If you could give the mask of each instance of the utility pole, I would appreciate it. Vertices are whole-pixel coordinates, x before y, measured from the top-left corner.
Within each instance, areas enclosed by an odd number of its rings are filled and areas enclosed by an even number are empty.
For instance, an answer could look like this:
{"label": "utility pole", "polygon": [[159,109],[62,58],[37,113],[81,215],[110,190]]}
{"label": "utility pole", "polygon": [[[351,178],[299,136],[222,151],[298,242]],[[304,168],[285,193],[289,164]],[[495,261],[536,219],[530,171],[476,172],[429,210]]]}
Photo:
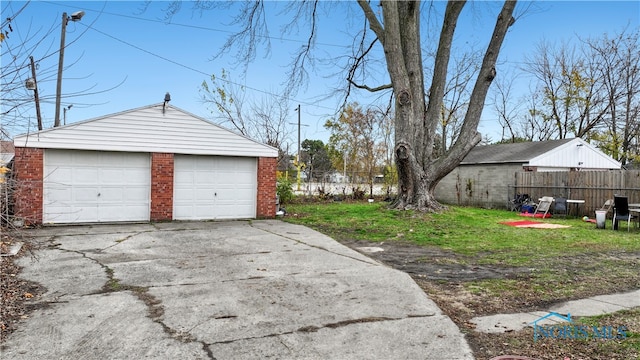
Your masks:
{"label": "utility pole", "polygon": [[60,126],[60,113],[61,91],[63,64],[65,43],[66,27],[68,20],[67,12],[63,12],[62,17],[61,35],[60,42],[59,58],[57,78],[56,93],[55,115],[54,122],[54,127]]}
{"label": "utility pole", "polygon": [[57,75],[56,94],[55,116],[54,121],[54,127],[60,126],[60,114],[61,92],[62,76],[63,70],[63,66],[65,43],[66,27],[69,20],[74,21],[80,21],[84,15],[84,11],[79,11],[74,13],[69,17],[66,12],[63,12],[62,17],[61,35],[59,55],[58,71]]}
{"label": "utility pole", "polygon": [[34,96],[36,109],[38,128],[38,130],[42,130],[43,128],[42,120],[39,101],[38,87],[37,84],[36,73],[33,56],[30,56],[30,62],[32,73],[32,77],[34,81]]}
{"label": "utility pole", "polygon": [[295,110],[298,114],[298,141],[297,160],[297,164],[296,162],[297,170],[297,190],[300,191],[301,177],[300,173],[301,167],[300,161],[301,161],[300,155],[301,149],[301,144],[300,140],[301,134],[300,130],[301,126],[301,118],[300,103]]}

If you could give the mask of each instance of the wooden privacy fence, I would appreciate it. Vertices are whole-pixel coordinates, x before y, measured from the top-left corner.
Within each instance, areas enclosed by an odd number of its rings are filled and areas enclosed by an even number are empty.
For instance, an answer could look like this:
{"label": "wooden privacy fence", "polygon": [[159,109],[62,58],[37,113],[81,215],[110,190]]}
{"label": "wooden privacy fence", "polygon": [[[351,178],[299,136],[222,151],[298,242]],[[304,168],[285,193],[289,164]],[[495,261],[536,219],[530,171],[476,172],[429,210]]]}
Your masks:
{"label": "wooden privacy fence", "polygon": [[614,194],[628,196],[629,203],[640,203],[640,170],[610,170],[608,171],[574,171],[552,172],[515,172],[515,185],[510,185],[508,198],[513,199],[516,194],[528,194],[534,201],[543,196],[564,197],[568,199],[585,200],[584,204],[578,207],[579,215],[595,216],[595,210],[600,209],[607,199],[613,199]]}

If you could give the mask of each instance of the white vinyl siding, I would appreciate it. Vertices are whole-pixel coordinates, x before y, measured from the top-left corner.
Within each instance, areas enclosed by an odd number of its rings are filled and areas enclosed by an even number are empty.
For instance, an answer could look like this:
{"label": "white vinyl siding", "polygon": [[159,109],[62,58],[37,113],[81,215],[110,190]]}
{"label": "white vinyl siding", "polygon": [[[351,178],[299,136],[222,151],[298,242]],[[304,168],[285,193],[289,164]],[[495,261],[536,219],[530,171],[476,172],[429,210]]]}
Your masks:
{"label": "white vinyl siding", "polygon": [[90,150],[138,152],[253,157],[278,157],[277,149],[260,143],[230,131],[173,106],[169,106],[163,111],[163,106],[160,104],[132,110],[38,132],[37,136],[33,134],[17,136],[14,140],[15,147],[24,147]]}
{"label": "white vinyl siding", "polygon": [[72,223],[130,221],[148,221],[150,213],[150,155],[145,153],[135,153],[64,150],[46,150],[44,161],[43,223]]}
{"label": "white vinyl siding", "polygon": [[257,184],[257,162],[256,158],[230,157],[176,155],[174,159],[174,202],[173,217],[177,220],[199,220],[255,218],[256,214]]}
{"label": "white vinyl siding", "polygon": [[529,160],[528,165],[537,167],[539,171],[554,171],[552,169],[559,169],[557,171],[566,171],[572,168],[577,168],[595,170],[600,169],[604,170],[611,169],[620,169],[621,164],[600,151],[590,144],[581,139],[577,138],[550,151],[533,158]]}

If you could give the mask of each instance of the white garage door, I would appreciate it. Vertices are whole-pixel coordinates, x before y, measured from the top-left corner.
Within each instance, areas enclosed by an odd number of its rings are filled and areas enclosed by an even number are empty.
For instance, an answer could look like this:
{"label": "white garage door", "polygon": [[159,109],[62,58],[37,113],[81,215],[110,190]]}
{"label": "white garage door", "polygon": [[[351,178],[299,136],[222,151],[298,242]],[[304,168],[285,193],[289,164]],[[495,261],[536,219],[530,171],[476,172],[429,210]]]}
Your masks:
{"label": "white garage door", "polygon": [[66,150],[46,150],[44,161],[44,190],[43,223],[71,223],[125,221],[148,221],[150,217],[150,155],[145,153],[108,152]]}
{"label": "white garage door", "polygon": [[257,180],[257,162],[255,158],[176,155],[174,159],[174,204],[173,215],[176,220],[234,219],[249,218],[254,218],[256,214]]}

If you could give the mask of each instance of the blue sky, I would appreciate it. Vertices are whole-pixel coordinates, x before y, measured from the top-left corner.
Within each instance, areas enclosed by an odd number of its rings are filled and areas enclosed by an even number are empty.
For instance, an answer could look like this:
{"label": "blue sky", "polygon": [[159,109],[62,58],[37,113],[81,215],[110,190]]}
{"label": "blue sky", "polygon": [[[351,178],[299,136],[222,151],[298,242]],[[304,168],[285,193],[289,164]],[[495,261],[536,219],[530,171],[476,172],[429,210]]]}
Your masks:
{"label": "blue sky", "polygon": [[[64,94],[85,93],[97,94],[63,98],[63,106],[74,105],[67,113],[67,123],[74,122],[162,102],[165,92],[171,92],[171,104],[205,118],[210,118],[210,110],[200,102],[199,85],[212,74],[219,75],[223,67],[230,73],[232,81],[245,87],[246,96],[259,98],[281,89],[292,54],[304,41],[304,31],[282,35],[279,28],[289,19],[279,12],[286,6],[285,2],[266,2],[272,49],[268,58],[262,50],[245,75],[232,52],[216,60],[211,60],[234,29],[230,24],[234,10],[217,9],[195,13],[187,3],[170,22],[163,20],[166,2],[155,1],[142,13],[142,1],[31,1],[11,22],[13,31],[2,45],[2,64],[4,73],[10,55],[18,56],[18,64],[25,64],[32,54],[38,63],[39,96],[51,99],[42,103],[45,128],[53,124],[55,85],[62,14],[85,10],[85,15],[79,23],[69,22],[66,33],[65,68],[62,88]],[[551,42],[575,41],[577,36],[585,38],[617,33],[627,25],[632,29],[640,27],[640,1],[539,1],[520,3],[518,11],[522,14],[509,32],[501,53],[498,74],[510,72],[509,68],[522,66],[525,56],[531,56],[537,44],[544,39]],[[320,64],[318,71],[310,74],[310,84],[291,99],[291,123],[297,122],[297,113],[292,109],[301,103],[302,138],[327,140],[329,135],[322,126],[339,104],[340,98],[318,100],[340,83],[340,79],[325,77],[334,70],[330,64]],[[327,56],[343,55],[352,41],[347,31],[362,25],[358,11],[350,13],[343,9],[349,4],[340,2],[337,11],[320,12],[321,21],[317,49]],[[459,26],[468,44],[482,45],[487,41],[495,21],[493,15],[499,8],[499,2],[476,1],[469,4]],[[495,118],[486,107],[479,130],[498,141],[499,131]],[[14,15],[27,3],[23,1],[2,1],[2,20]],[[3,120],[4,129],[14,135],[25,132],[24,128]],[[29,39],[42,39],[37,47],[21,52],[18,44],[35,42]],[[365,104],[371,100],[370,96],[359,94],[353,99]],[[23,112],[35,125],[35,110],[31,108]],[[31,76],[29,68],[20,72],[22,81]],[[292,124],[292,144],[297,142],[295,128]],[[528,80],[522,79],[520,85],[523,89],[528,87]],[[32,96],[30,91],[24,90],[24,97]],[[444,2],[436,2],[437,9]]]}

